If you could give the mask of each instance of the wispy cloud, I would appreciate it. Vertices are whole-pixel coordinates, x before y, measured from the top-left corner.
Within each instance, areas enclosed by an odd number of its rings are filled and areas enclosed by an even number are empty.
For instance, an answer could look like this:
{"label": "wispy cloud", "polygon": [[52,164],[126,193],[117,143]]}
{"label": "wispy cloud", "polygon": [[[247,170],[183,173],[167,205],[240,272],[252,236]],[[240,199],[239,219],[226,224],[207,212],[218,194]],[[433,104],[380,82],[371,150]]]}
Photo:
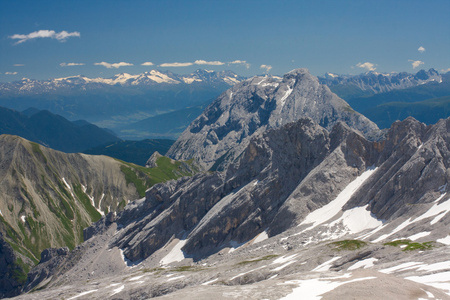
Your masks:
{"label": "wispy cloud", "polygon": [[15,34],[11,36],[8,37],[11,39],[19,40],[14,44],[20,44],[32,39],[41,38],[48,38],[55,39],[61,42],[65,42],[69,37],[80,37],[80,32],[70,32],[64,31],[58,32],[58,33],[53,30],[41,30],[33,32],[32,32],[28,34]]}
{"label": "wispy cloud", "polygon": [[194,64],[191,62],[185,62],[183,63],[176,62],[172,63],[164,63],[158,66],[163,67],[184,67],[191,66]]}
{"label": "wispy cloud", "polygon": [[243,65],[248,69],[250,68],[250,64],[247,61],[243,60],[237,60],[227,63],[230,64],[238,64]]}
{"label": "wispy cloud", "polygon": [[419,60],[415,61],[416,60],[407,60],[412,63],[413,69],[418,68],[416,67],[420,67],[419,66],[424,64],[424,62]]}
{"label": "wispy cloud", "polygon": [[194,64],[199,65],[213,65],[218,66],[223,65],[226,63],[219,61],[210,61],[200,60],[196,60],[194,63]]}
{"label": "wispy cloud", "polygon": [[94,65],[104,66],[105,67],[110,69],[111,68],[117,68],[125,66],[133,66],[133,64],[124,62],[114,63],[101,62],[99,63],[94,63]]}
{"label": "wispy cloud", "polygon": [[12,66],[19,67],[26,66],[23,64],[15,64]]}
{"label": "wispy cloud", "polygon": [[151,62],[145,62],[140,65],[145,66],[152,66],[155,64]]}
{"label": "wispy cloud", "polygon": [[450,68],[446,69],[442,69],[441,72],[441,73],[445,73],[450,72]]}
{"label": "wispy cloud", "polygon": [[419,52],[422,53],[426,51],[426,49],[422,46],[421,45],[418,49]]}
{"label": "wispy cloud", "polygon": [[60,66],[63,67],[78,66],[82,66],[86,64],[83,63],[60,63]]}
{"label": "wispy cloud", "polygon": [[358,63],[356,66],[360,68],[366,69],[368,71],[375,71],[376,69],[376,65],[372,63],[368,62],[364,62],[366,63]]}
{"label": "wispy cloud", "polygon": [[265,71],[267,74],[272,68],[272,66],[263,64],[260,66],[260,69],[266,70]]}
{"label": "wispy cloud", "polygon": [[16,75],[19,73],[17,72],[5,72],[5,75]]}

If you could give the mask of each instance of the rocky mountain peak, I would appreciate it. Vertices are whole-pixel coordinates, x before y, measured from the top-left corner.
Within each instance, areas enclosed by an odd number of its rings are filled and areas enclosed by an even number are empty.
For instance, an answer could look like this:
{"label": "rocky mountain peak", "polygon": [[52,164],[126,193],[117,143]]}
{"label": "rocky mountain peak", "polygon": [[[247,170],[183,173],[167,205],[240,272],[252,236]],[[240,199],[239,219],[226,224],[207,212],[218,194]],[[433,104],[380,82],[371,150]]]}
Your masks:
{"label": "rocky mountain peak", "polygon": [[343,100],[331,92],[328,87],[320,84],[317,78],[311,75],[307,69],[296,69],[284,75],[282,79],[266,76],[257,76],[241,82],[225,92],[220,96],[188,127],[169,151],[168,155],[177,160],[195,158],[206,168],[216,167],[223,168],[229,161],[238,156],[247,145],[249,140],[253,135],[271,128],[276,128],[305,117],[309,117],[320,125],[329,130],[338,122],[342,121],[367,136],[378,131],[377,126],[369,120],[355,111]]}

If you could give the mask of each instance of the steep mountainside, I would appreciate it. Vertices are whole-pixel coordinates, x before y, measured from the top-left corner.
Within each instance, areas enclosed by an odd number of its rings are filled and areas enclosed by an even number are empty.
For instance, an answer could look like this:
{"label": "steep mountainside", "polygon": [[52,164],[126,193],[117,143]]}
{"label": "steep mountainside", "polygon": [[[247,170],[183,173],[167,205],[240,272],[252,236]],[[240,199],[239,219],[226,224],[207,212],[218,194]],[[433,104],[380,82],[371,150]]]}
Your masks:
{"label": "steep mountainside", "polygon": [[428,71],[422,70],[419,71],[415,74],[411,74],[406,72],[396,73],[380,73],[372,71],[358,75],[338,75],[330,73],[325,74],[325,76],[319,78],[320,83],[328,85],[331,90],[346,100],[354,97],[382,93],[394,90],[398,90],[417,86],[433,82],[438,83],[442,82],[442,77],[439,72],[433,69],[429,69]]}
{"label": "steep mountainside", "polygon": [[[82,154],[69,154],[49,149],[16,136],[0,135],[0,237],[2,241],[1,252],[10,254],[1,257],[8,260],[8,268],[0,268],[0,296],[7,294],[16,286],[25,282],[27,270],[41,259],[41,251],[50,247],[67,247],[71,249],[83,241],[83,230],[103,215],[123,209],[128,201],[144,197],[146,189],[156,183],[192,174],[195,170],[184,163],[172,162],[165,158],[160,158],[153,169],[141,167],[104,156],[93,156]],[[0,260],[0,266],[5,266]]]}
{"label": "steep mountainside", "polygon": [[0,134],[6,134],[17,135],[29,140],[33,141],[54,149],[66,152],[79,152],[100,145],[121,140],[111,133],[94,125],[87,122],[71,122],[61,116],[53,114],[48,111],[27,110],[24,114],[7,108],[0,107]]}
{"label": "steep mountainside", "polygon": [[[450,118],[429,127],[409,117],[406,121],[394,123],[382,141],[372,142],[340,121],[329,132],[309,118],[255,135],[238,158],[226,171],[204,174],[156,185],[147,191],[145,199],[131,203],[115,217],[110,214],[85,231],[87,241],[71,253],[55,254],[31,272],[27,289],[47,285],[41,296],[51,297],[60,294],[76,297],[87,294],[93,299],[112,296],[123,299],[148,298],[165,295],[167,299],[175,299],[184,293],[191,300],[202,290],[202,295],[223,295],[228,293],[248,299],[294,297],[313,293],[317,296],[326,293],[330,299],[385,297],[411,299],[449,298],[450,290],[448,255],[450,230],[448,183],[450,179]],[[96,282],[86,287],[86,278]],[[313,292],[304,286],[316,286]],[[22,298],[36,297],[36,293]]]}
{"label": "steep mountainside", "polygon": [[369,120],[355,111],[344,101],[331,92],[328,87],[320,84],[317,78],[313,76],[305,69],[298,69],[288,73],[280,80],[270,77],[255,77],[238,84],[224,93],[210,105],[206,109],[183,133],[171,148],[167,155],[175,159],[185,159],[196,158],[205,168],[221,167],[238,156],[247,145],[251,137],[270,128],[276,128],[303,117],[309,117],[322,126],[330,130],[337,122],[342,121],[361,132],[367,136],[375,137],[379,134],[377,126]]}

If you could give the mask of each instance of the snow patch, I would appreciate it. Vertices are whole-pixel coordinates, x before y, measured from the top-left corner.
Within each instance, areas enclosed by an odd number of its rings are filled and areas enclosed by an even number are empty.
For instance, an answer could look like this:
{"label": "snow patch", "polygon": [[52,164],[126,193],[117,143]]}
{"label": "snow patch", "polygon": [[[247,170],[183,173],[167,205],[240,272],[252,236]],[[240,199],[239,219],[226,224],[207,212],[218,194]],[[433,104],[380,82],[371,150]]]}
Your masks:
{"label": "snow patch", "polygon": [[202,283],[202,285],[208,285],[217,281],[219,279],[218,278]]}
{"label": "snow patch", "polygon": [[185,260],[185,256],[182,250],[181,249],[186,243],[189,240],[180,240],[173,248],[160,262],[161,265],[167,265],[173,262],[178,262],[183,260],[184,258]]}
{"label": "snow patch", "polygon": [[[310,213],[300,225],[309,224],[313,225],[306,230],[312,229],[321,224],[329,220],[341,211],[344,205],[349,201],[352,196],[367,179],[375,172],[377,168],[370,168],[363,173],[350,183],[347,186],[337,197],[337,198],[326,205]],[[369,224],[375,224],[375,221],[370,221]],[[355,213],[361,213],[358,209]],[[349,224],[352,224],[353,222],[348,221]]]}
{"label": "snow patch", "polygon": [[135,281],[140,279],[146,275],[140,275],[142,276],[137,276],[130,279],[128,280],[131,281]]}
{"label": "snow patch", "polygon": [[328,271],[330,267],[331,267],[333,262],[341,258],[340,256],[336,257],[335,257],[323,263],[312,270],[314,272],[319,272]]}
{"label": "snow patch", "polygon": [[73,194],[71,186],[68,184],[64,177],[62,179],[64,183],[69,190],[71,194],[72,197],[75,198],[74,194]]}
{"label": "snow patch", "polygon": [[282,265],[271,270],[272,271],[278,272],[279,271],[296,262],[298,261],[295,260],[291,260],[293,261],[290,261]]}
{"label": "snow patch", "polygon": [[1,211],[0,209],[0,214],[3,218],[4,217]]}
{"label": "snow patch", "polygon": [[439,239],[436,241],[446,245],[450,245],[450,235],[447,236],[447,237],[440,239]]}
{"label": "snow patch", "polygon": [[368,205],[362,207],[356,207],[349,210],[345,211],[341,217],[329,225],[330,227],[340,222],[352,233],[357,233],[367,229],[377,228],[383,224],[383,222],[375,218],[371,212],[367,210]]}
{"label": "snow patch", "polygon": [[19,218],[21,219],[24,224],[26,220],[26,217],[27,216],[23,215]]}
{"label": "snow patch", "polygon": [[167,280],[168,282],[171,281],[177,280],[185,277],[185,275],[180,275],[182,276],[173,277]]}
{"label": "snow patch", "polygon": [[288,262],[292,260],[298,256],[298,254],[292,254],[294,255],[287,256],[283,256],[274,260],[272,263],[272,265],[275,264],[282,264]]}
{"label": "snow patch", "polygon": [[288,96],[292,93],[293,89],[294,88],[292,88],[289,86],[288,85],[288,89],[285,93],[284,96],[280,99],[281,105],[281,107],[284,107],[285,103],[286,100]]}
{"label": "snow patch", "polygon": [[269,238],[267,232],[267,230],[263,232],[258,235],[253,242],[253,244],[264,241],[265,240]]}
{"label": "snow patch", "polygon": [[267,267],[266,265],[259,267],[255,269],[248,271],[244,273],[241,273],[231,278],[230,281],[234,280],[234,279],[253,272],[261,269]]}
{"label": "snow patch", "polygon": [[405,279],[432,286],[433,287],[443,290],[449,295],[450,295],[450,271],[446,272],[444,272],[426,275],[420,276],[416,276],[406,277]]}
{"label": "snow patch", "polygon": [[360,281],[373,279],[377,277],[367,277],[363,278],[359,278],[347,281],[331,281],[319,279],[296,280],[292,281],[285,282],[285,284],[298,284],[298,287],[293,289],[293,292],[285,297],[284,297],[279,300],[295,300],[300,299],[317,300],[322,298],[321,295],[327,293],[344,284]]}
{"label": "snow patch", "polygon": [[91,290],[89,291],[83,292],[73,297],[67,299],[70,300],[75,299],[83,296],[97,291],[97,289],[93,290]]}
{"label": "snow patch", "polygon": [[112,296],[122,291],[123,289],[124,291],[125,285],[123,285],[118,288],[113,290],[113,293],[109,296]]}
{"label": "snow patch", "polygon": [[380,270],[380,272],[388,274],[391,274],[395,272],[407,270],[406,269],[416,268],[423,264],[420,262],[408,262],[399,265],[384,269]]}
{"label": "snow patch", "polygon": [[423,237],[427,236],[431,234],[431,232],[420,232],[422,233],[418,233],[411,236],[406,239],[409,239],[411,240],[414,241]]}
{"label": "snow patch", "polygon": [[348,268],[349,271],[354,270],[360,268],[365,268],[363,269],[369,268],[374,266],[374,262],[375,262],[379,259],[373,258],[369,258],[364,260],[363,260],[356,263]]}

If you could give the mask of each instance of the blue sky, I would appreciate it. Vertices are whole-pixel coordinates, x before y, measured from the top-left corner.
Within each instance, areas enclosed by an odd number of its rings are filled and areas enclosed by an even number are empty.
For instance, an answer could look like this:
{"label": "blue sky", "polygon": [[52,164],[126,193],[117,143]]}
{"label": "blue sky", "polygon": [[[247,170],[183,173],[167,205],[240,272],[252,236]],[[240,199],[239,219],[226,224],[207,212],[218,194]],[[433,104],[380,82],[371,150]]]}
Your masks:
{"label": "blue sky", "polygon": [[0,82],[13,81],[23,78],[42,79],[80,75],[91,77],[110,77],[118,73],[138,74],[152,69],[167,70],[181,74],[189,73],[198,68],[216,70],[230,69],[241,75],[248,76],[266,73],[281,75],[295,68],[306,67],[315,75],[321,75],[327,72],[346,74],[357,74],[372,70],[380,72],[404,71],[415,72],[421,69],[435,68],[440,71],[450,69],[450,0],[397,1],[391,0],[270,1],[221,0],[199,1],[138,1],[103,0],[47,1],[0,0]]}

